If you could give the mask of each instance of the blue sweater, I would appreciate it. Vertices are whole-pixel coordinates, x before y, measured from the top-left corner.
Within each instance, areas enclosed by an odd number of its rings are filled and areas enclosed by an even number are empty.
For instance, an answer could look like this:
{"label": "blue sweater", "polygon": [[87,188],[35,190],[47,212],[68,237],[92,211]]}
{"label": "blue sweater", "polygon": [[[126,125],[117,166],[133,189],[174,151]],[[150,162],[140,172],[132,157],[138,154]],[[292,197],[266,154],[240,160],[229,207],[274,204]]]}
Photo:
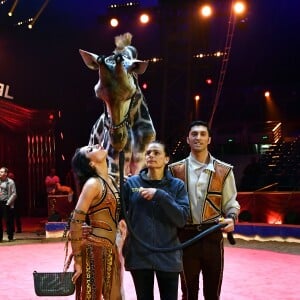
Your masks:
{"label": "blue sweater", "polygon": [[[186,223],[189,212],[189,205],[188,196],[183,181],[172,176],[169,171],[166,171],[165,176],[162,180],[149,180],[147,176],[147,169],[143,169],[140,173],[129,178],[124,186],[124,198],[126,205],[127,215],[133,230],[138,237],[151,246],[163,248],[174,247],[180,243],[177,234],[177,228],[183,227]],[[170,252],[160,252],[152,251],[144,246],[135,239],[129,232],[123,248],[123,253],[125,260],[125,269],[129,271],[135,269],[149,269],[170,272],[178,272],[182,271],[182,250],[178,250]],[[139,187],[148,188],[156,188],[157,190],[151,201],[146,200],[139,194]]]}

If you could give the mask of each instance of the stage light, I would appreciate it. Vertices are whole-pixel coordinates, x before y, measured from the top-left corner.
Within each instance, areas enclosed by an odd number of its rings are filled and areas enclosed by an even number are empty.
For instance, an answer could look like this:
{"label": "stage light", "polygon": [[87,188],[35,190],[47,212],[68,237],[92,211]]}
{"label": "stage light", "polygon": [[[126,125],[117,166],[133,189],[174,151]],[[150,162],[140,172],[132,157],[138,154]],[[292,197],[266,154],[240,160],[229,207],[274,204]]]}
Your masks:
{"label": "stage light", "polygon": [[9,12],[8,13],[9,16],[12,16],[17,5],[19,0],[15,0]]}
{"label": "stage light", "polygon": [[264,94],[265,98],[270,98],[270,92],[268,91],[267,90]]}
{"label": "stage light", "polygon": [[199,108],[200,98],[201,98],[199,94],[198,94],[194,96],[195,104],[195,119],[198,119],[199,115]]}
{"label": "stage light", "polygon": [[119,3],[110,4],[109,7],[111,9],[116,9],[132,7],[136,7],[140,4],[137,2],[130,1],[130,2],[123,3],[119,4]]}
{"label": "stage light", "polygon": [[142,87],[145,91],[148,87],[147,83],[143,83],[142,86]]}
{"label": "stage light", "polygon": [[283,213],[275,211],[267,211],[266,213],[267,223],[270,224],[283,224],[283,220],[284,218]]}
{"label": "stage light", "polygon": [[49,1],[50,0],[45,0],[45,1],[40,9],[37,13],[33,18],[31,23],[28,26],[29,29],[32,29],[35,23],[39,17],[46,7]]}
{"label": "stage light", "polygon": [[200,95],[195,95],[194,99],[196,100],[194,101],[199,101],[200,99]]}
{"label": "stage light", "polygon": [[211,6],[207,5],[205,5],[201,7],[200,12],[203,17],[210,17],[212,14],[212,10]]}
{"label": "stage light", "polygon": [[237,2],[233,5],[233,9],[236,14],[240,14],[244,13],[245,9],[246,9],[245,4],[246,3],[242,2],[239,1]]}
{"label": "stage light", "polygon": [[145,24],[149,23],[150,19],[149,15],[145,13],[141,14],[139,18],[140,22],[140,23]]}
{"label": "stage light", "polygon": [[117,18],[112,18],[111,17],[110,22],[111,27],[117,27],[119,24],[119,22]]}
{"label": "stage light", "polygon": [[207,84],[210,85],[212,84],[212,79],[211,78],[207,78],[206,81]]}
{"label": "stage light", "polygon": [[152,61],[154,63],[159,62],[157,61],[163,60],[155,57],[149,60]]}

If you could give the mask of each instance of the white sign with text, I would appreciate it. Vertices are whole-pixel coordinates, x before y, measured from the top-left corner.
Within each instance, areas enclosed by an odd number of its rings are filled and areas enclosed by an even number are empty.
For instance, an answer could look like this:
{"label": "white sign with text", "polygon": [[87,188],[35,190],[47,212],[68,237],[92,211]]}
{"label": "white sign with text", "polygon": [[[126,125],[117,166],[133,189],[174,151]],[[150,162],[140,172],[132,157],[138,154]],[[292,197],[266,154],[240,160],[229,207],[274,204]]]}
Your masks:
{"label": "white sign with text", "polygon": [[4,98],[12,100],[13,98],[14,100],[14,97],[9,95],[9,90],[10,86],[3,83],[0,83],[0,97],[4,97]]}

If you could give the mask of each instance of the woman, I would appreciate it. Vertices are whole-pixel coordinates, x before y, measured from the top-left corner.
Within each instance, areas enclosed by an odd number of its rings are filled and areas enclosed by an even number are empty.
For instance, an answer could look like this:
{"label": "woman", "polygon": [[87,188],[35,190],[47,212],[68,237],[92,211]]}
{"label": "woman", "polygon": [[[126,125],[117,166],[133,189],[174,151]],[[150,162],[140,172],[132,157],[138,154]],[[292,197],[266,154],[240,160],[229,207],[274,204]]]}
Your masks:
{"label": "woman", "polygon": [[[79,182],[81,192],[75,209],[72,215],[70,226],[70,234],[75,273],[72,279],[76,286],[76,299],[110,299],[115,300],[122,299],[121,292],[120,263],[116,243],[116,237],[119,215],[119,194],[118,189],[114,181],[108,174],[107,160],[107,151],[98,145],[93,146],[87,146],[77,149],[72,159],[72,168]],[[82,225],[88,218],[91,228],[90,233],[82,240]]]}
{"label": "woman", "polygon": [[[187,193],[183,182],[179,179],[172,177],[166,167],[169,161],[169,157],[165,145],[160,142],[156,141],[150,143],[146,150],[146,168],[141,170],[139,174],[128,178],[124,186],[124,198],[126,205],[128,220],[136,236],[153,247],[166,248],[174,247],[179,245],[179,241],[177,235],[177,228],[182,227],[185,225],[189,212],[189,205]],[[154,299],[153,291],[154,285],[154,274],[156,277],[160,293],[160,299],[165,300],[178,300],[178,282],[179,274],[182,270],[182,250],[178,250],[169,252],[161,252],[153,251],[149,248],[145,246],[129,233],[124,243],[123,252],[125,263],[125,269],[130,271],[133,279],[138,300]]]}

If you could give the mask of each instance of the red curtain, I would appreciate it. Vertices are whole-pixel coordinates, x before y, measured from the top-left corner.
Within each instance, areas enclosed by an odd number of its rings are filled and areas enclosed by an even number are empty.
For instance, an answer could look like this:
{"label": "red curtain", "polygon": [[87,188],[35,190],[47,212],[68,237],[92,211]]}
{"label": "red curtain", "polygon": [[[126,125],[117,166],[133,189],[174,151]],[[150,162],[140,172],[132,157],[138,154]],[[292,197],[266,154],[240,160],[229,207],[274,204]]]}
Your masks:
{"label": "red curtain", "polygon": [[27,212],[23,215],[31,215],[36,214],[43,215],[47,215],[47,202],[44,184],[44,179],[51,167],[55,166],[55,138],[54,134],[55,120],[56,111],[30,109],[22,107],[8,101],[0,100],[0,161],[1,165],[9,168],[15,175],[15,179],[17,187],[18,199],[22,205],[22,212]]}

